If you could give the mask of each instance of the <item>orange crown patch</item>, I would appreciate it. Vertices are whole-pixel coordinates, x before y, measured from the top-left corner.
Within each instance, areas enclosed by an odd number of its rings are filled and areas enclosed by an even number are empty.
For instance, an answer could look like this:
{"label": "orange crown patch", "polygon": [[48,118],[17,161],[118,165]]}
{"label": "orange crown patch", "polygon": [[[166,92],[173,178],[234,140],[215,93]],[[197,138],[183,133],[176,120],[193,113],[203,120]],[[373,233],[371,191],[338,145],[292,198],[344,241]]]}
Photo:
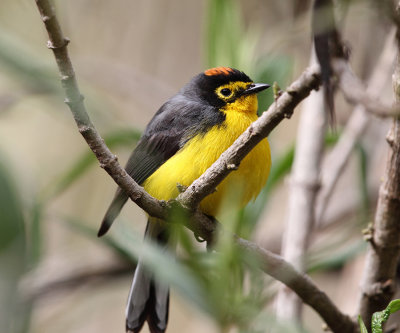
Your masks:
{"label": "orange crown patch", "polygon": [[221,75],[228,75],[233,72],[233,69],[228,67],[215,67],[217,68],[212,68],[205,71],[204,74],[208,76]]}

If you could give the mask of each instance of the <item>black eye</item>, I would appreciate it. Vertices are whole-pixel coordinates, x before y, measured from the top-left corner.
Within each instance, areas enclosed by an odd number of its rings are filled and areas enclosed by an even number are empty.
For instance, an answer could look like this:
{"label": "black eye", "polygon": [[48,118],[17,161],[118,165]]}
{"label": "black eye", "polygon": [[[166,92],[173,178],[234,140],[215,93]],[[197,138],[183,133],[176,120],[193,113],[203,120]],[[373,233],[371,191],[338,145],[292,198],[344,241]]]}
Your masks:
{"label": "black eye", "polygon": [[232,91],[228,88],[222,88],[224,89],[220,89],[222,90],[220,91],[223,96],[227,96],[226,97],[231,95],[232,93]]}

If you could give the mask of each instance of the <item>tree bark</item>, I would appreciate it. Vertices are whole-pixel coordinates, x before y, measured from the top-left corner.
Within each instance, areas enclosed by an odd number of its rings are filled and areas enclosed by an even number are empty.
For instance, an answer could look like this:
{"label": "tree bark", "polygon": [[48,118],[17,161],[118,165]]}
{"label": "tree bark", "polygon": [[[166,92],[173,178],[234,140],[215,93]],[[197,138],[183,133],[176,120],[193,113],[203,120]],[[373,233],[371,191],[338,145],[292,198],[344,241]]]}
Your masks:
{"label": "tree bark", "polygon": [[[371,239],[367,254],[365,267],[361,285],[361,292],[359,304],[359,312],[367,326],[370,327],[371,317],[373,313],[384,309],[392,298],[395,291],[395,278],[396,270],[400,255],[400,118],[398,117],[393,120],[392,126],[387,136],[387,141],[389,145],[388,157],[385,171],[379,193],[378,205],[372,230],[371,231]],[[400,103],[400,54],[398,48],[397,53],[397,61],[393,81],[396,102]],[[399,40],[397,40],[397,48],[399,45]]]}

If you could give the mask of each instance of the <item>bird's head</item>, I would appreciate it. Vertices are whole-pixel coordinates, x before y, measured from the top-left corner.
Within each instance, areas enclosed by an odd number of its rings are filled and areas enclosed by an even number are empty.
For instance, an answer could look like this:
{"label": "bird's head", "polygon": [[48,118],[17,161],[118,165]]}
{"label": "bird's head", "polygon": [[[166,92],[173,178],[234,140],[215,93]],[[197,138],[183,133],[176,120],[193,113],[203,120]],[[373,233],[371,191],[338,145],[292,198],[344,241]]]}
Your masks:
{"label": "bird's head", "polygon": [[225,67],[218,67],[209,69],[197,75],[183,88],[182,93],[189,98],[199,99],[215,107],[224,112],[243,112],[256,113],[258,108],[257,93],[271,86],[267,84],[255,83],[244,73],[236,69]]}

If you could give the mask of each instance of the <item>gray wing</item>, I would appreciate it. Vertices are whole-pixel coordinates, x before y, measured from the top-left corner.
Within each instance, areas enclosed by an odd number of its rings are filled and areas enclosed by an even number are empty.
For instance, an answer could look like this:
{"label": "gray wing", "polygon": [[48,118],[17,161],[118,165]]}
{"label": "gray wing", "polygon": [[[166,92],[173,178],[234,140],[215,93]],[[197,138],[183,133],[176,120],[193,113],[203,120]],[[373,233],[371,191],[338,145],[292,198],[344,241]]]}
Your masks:
{"label": "gray wing", "polygon": [[[140,185],[166,161],[171,157],[192,137],[198,133],[205,132],[211,127],[222,122],[225,118],[222,113],[211,107],[206,107],[197,101],[191,101],[180,95],[176,95],[163,105],[154,116],[148,125],[144,133],[137,146],[130,157],[125,168],[129,175]],[[114,198],[105,215],[98,233],[99,237],[106,233],[128,199],[128,195],[124,191],[119,188],[116,192]]]}

